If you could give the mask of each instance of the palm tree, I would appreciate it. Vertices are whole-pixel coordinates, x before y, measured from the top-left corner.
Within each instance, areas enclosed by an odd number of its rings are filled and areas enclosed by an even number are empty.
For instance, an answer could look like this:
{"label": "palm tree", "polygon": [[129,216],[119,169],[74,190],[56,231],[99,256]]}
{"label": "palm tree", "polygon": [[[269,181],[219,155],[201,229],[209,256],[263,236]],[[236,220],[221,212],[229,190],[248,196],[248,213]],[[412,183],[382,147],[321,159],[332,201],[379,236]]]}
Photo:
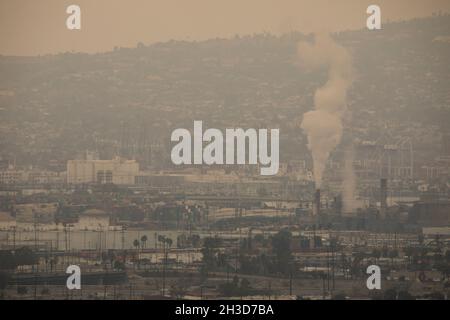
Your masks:
{"label": "palm tree", "polygon": [[146,248],[146,243],[148,239],[149,238],[145,235],[144,234],[141,238],[142,246],[144,248]]}
{"label": "palm tree", "polygon": [[158,235],[158,242],[161,242],[163,246],[163,253],[164,257],[163,258],[163,283],[162,294],[165,295],[165,278],[167,259],[167,248],[171,246],[173,242],[172,239],[168,238],[167,238],[163,235]]}
{"label": "palm tree", "polygon": [[165,243],[165,239],[166,239],[164,235],[158,235],[158,242]]}
{"label": "palm tree", "polygon": [[139,251],[140,243],[138,239],[135,239],[133,242],[133,246],[135,247],[137,252],[138,252],[138,258],[137,256],[138,262],[138,269],[139,267],[139,260],[140,262]]}
{"label": "palm tree", "polygon": [[140,245],[140,244],[139,240],[136,239],[133,241],[133,245],[137,250],[138,248]]}

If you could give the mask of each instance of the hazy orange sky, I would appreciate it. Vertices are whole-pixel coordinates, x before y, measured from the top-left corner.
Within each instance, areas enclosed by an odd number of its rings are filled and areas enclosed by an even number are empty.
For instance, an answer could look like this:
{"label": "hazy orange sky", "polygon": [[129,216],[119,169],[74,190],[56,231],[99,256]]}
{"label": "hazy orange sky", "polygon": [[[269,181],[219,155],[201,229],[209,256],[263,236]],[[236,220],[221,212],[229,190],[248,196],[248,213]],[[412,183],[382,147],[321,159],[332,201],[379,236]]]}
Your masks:
{"label": "hazy orange sky", "polygon": [[[201,40],[217,37],[230,37],[236,34],[244,35],[266,31],[276,34],[296,30],[306,33],[317,30],[335,31],[349,29],[364,28],[367,19],[366,8],[371,4],[378,4],[381,8],[383,21],[409,19],[415,17],[428,16],[437,11],[450,12],[450,0],[250,0],[70,0],[0,0],[0,54],[11,55],[32,55],[70,51],[95,52],[111,50],[115,46],[131,47],[140,42],[147,44],[173,39],[182,40]],[[80,5],[82,12],[82,31],[67,31],[65,23],[68,16],[65,9],[72,4]]]}

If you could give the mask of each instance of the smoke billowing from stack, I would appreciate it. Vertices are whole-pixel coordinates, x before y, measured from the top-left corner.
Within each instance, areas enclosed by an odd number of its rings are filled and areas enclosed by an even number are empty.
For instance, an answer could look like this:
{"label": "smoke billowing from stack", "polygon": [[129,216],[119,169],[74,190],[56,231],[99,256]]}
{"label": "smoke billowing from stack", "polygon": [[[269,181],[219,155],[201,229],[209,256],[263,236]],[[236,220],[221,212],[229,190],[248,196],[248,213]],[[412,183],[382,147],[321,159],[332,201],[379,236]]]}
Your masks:
{"label": "smoke billowing from stack", "polygon": [[313,69],[328,68],[328,79],[325,85],[316,90],[314,98],[315,109],[304,114],[303,120],[300,127],[306,132],[308,139],[308,147],[311,151],[313,160],[315,185],[317,189],[321,189],[322,178],[326,163],[331,153],[340,142],[342,137],[343,129],[342,119],[347,108],[347,90],[351,86],[353,79],[353,70],[351,62],[351,58],[347,50],[333,41],[328,34],[320,34],[315,36],[315,42],[313,45],[303,42],[298,45],[298,53],[302,66]]}

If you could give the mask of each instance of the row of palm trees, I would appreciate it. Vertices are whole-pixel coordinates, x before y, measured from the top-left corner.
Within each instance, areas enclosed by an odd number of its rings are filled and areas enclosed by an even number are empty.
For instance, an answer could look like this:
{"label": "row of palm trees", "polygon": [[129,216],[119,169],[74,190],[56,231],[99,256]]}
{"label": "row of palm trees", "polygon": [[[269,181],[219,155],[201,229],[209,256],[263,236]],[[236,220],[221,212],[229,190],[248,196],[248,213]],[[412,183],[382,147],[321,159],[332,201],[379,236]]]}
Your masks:
{"label": "row of palm trees", "polygon": [[[158,235],[157,238],[157,242],[161,244],[165,250],[166,245],[169,249],[172,246],[173,242],[173,240],[163,235]],[[149,238],[145,235],[144,235],[140,238],[140,242],[137,238],[133,242],[133,246],[137,249],[145,249],[148,239]]]}

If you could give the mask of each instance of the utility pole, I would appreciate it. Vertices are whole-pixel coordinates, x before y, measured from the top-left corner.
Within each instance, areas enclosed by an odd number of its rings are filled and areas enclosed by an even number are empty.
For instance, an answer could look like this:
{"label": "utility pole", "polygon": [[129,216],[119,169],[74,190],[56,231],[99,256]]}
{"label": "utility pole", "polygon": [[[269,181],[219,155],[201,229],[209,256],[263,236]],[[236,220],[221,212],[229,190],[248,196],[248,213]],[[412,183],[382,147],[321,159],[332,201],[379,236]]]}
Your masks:
{"label": "utility pole", "polygon": [[14,226],[13,229],[13,250],[15,250],[16,246],[16,226]]}
{"label": "utility pole", "polygon": [[292,296],[292,282],[293,280],[292,267],[290,271],[290,275],[289,290],[289,295]]}
{"label": "utility pole", "polygon": [[165,276],[166,268],[167,258],[166,247],[166,243],[164,240],[163,245],[163,256],[164,254],[163,261],[163,282],[162,295],[164,298],[165,294]]}
{"label": "utility pole", "polygon": [[329,293],[330,289],[330,246],[328,246],[327,249],[327,290]]}
{"label": "utility pole", "polygon": [[271,280],[269,280],[269,291],[268,289],[269,293],[268,300],[271,300]]}
{"label": "utility pole", "polygon": [[335,290],[335,246],[333,242],[332,249],[332,289]]}
{"label": "utility pole", "polygon": [[65,222],[64,227],[64,236],[65,248],[66,253],[68,249],[68,245],[67,230],[67,225]]}
{"label": "utility pole", "polygon": [[325,299],[326,295],[325,279],[325,275],[323,272],[322,276],[323,292],[323,299]]}
{"label": "utility pole", "polygon": [[34,228],[34,243],[35,249],[37,252],[37,219],[35,210],[33,209]]}
{"label": "utility pole", "polygon": [[125,231],[123,226],[122,225],[121,232],[121,245],[123,251],[125,248]]}

